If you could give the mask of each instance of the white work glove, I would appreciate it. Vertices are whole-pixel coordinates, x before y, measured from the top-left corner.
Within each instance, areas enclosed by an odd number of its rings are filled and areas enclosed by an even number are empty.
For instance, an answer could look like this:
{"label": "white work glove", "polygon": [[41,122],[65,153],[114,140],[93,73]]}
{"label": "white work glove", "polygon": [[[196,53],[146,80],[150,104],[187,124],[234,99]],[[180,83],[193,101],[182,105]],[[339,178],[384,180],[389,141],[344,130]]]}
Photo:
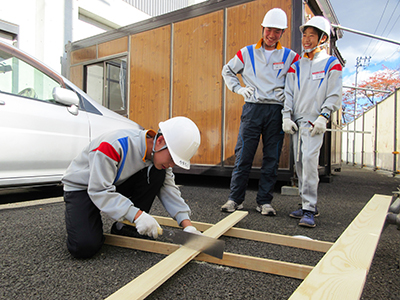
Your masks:
{"label": "white work glove", "polygon": [[254,92],[254,88],[252,87],[240,87],[237,91],[237,93],[241,95],[246,99],[250,98],[253,94]]}
{"label": "white work glove", "polygon": [[184,228],[183,231],[190,233],[197,234],[197,235],[201,235],[203,234],[199,231],[193,226],[188,226]]}
{"label": "white work glove", "polygon": [[297,130],[298,132],[298,126],[289,118],[284,118],[283,121],[282,127],[285,133],[292,134],[294,134]]}
{"label": "white work glove", "polygon": [[326,128],[327,120],[325,117],[321,116],[320,116],[313,122],[314,126],[309,128],[312,137],[316,135],[317,134],[321,134],[326,132]]}
{"label": "white work glove", "polygon": [[150,237],[157,238],[158,236],[158,228],[161,228],[156,220],[151,216],[145,212],[142,212],[142,213],[134,222],[136,226],[137,232],[142,235],[146,235]]}

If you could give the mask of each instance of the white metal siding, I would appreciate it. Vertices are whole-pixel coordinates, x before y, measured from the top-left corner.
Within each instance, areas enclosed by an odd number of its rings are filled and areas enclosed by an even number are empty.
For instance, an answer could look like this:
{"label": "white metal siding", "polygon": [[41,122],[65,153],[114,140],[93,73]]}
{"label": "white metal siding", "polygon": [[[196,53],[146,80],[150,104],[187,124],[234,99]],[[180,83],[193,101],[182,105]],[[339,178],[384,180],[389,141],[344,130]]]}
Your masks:
{"label": "white metal siding", "polygon": [[191,0],[123,0],[131,5],[144,12],[152,16],[157,16],[186,7],[190,4]]}
{"label": "white metal siding", "polygon": [[[383,101],[379,103],[368,111],[364,113],[364,116],[356,119],[356,130],[370,132],[370,134],[364,133],[364,140],[362,140],[362,133],[355,133],[356,142],[355,143],[355,156],[354,153],[354,122],[348,124],[342,129],[351,131],[349,133],[343,132],[342,137],[342,161],[352,163],[360,166],[364,165],[369,167],[391,171],[397,174],[399,167],[399,155],[396,155],[392,152],[400,150],[400,105],[397,103],[397,113],[395,110],[395,94],[393,93]],[[395,119],[396,121],[396,137],[397,145],[394,144],[395,138]],[[397,90],[397,98],[400,98],[400,90]]]}

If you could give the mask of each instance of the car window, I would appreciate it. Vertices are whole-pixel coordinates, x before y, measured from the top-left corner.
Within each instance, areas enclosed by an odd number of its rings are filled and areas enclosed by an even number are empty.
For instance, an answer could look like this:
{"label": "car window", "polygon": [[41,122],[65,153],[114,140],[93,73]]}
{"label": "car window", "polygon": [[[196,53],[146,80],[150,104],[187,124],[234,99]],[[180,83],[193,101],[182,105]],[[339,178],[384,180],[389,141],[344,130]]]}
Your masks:
{"label": "car window", "polygon": [[51,78],[41,71],[4,51],[0,50],[0,92],[7,93],[29,98],[55,103],[52,94],[54,87],[60,87],[59,83]]}

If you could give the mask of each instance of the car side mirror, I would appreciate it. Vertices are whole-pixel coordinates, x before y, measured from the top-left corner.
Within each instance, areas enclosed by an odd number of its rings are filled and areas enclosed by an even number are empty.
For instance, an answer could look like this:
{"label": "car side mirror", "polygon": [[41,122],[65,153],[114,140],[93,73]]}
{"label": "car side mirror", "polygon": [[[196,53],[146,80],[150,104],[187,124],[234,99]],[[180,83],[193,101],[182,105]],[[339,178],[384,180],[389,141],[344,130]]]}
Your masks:
{"label": "car side mirror", "polygon": [[68,106],[73,106],[71,105],[79,106],[79,98],[75,92],[61,87],[55,87],[52,94],[55,101]]}

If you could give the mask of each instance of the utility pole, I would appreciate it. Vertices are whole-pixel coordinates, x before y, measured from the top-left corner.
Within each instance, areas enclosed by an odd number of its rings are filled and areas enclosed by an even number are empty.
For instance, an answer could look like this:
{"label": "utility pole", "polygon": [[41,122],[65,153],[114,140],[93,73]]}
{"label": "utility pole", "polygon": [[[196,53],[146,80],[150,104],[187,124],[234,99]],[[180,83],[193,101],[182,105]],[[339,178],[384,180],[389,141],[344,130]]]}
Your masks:
{"label": "utility pole", "polygon": [[355,89],[354,110],[354,119],[353,124],[354,128],[353,145],[353,167],[356,163],[356,126],[357,106],[357,99],[358,85],[357,81],[358,71],[360,67],[363,67],[364,69],[368,66],[371,59],[371,56],[367,57],[367,56],[363,57],[357,57],[356,59],[356,63],[355,68],[356,66],[355,85]]}

